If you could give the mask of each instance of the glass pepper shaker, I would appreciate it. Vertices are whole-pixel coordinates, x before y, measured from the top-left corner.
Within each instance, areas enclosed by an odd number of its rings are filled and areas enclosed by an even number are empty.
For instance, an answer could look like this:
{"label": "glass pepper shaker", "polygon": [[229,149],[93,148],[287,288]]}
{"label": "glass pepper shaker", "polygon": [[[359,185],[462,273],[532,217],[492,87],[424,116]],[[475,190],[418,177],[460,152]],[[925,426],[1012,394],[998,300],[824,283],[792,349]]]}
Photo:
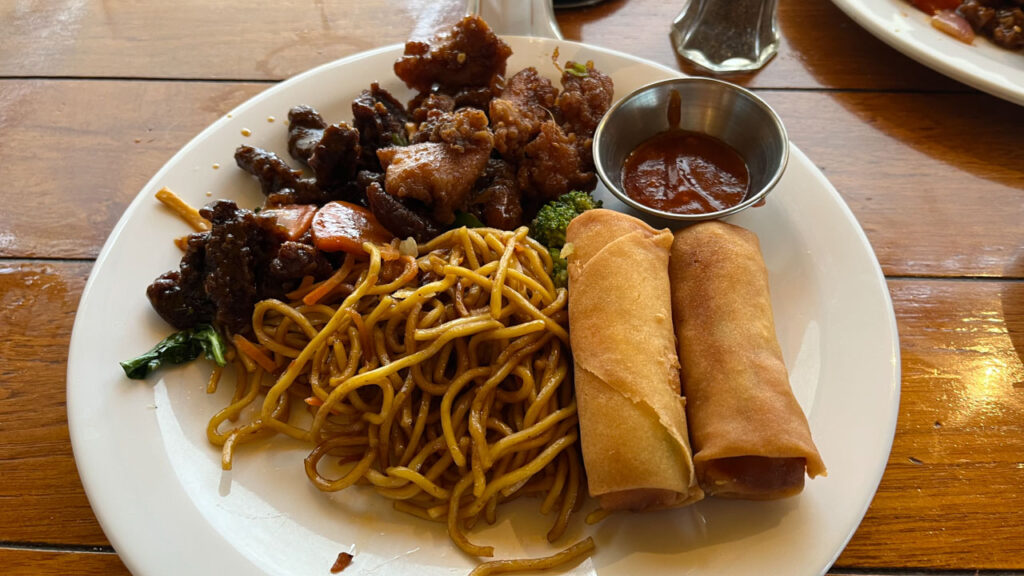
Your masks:
{"label": "glass pepper shaker", "polygon": [[757,70],[766,64],[777,52],[779,37],[776,14],[777,0],[689,0],[673,22],[671,35],[676,51],[684,58],[713,72],[737,72]]}

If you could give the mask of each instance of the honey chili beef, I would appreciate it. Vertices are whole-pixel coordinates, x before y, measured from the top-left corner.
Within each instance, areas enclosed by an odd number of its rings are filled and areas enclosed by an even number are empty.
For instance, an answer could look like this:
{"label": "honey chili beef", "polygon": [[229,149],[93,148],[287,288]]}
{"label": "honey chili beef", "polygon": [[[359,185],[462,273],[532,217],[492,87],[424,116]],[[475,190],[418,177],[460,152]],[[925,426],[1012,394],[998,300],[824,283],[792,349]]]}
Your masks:
{"label": "honey chili beef", "polygon": [[393,68],[396,75],[417,94],[405,105],[375,81],[351,103],[352,119],[331,122],[310,106],[296,105],[288,114],[288,159],[258,147],[240,146],[234,154],[238,167],[254,177],[265,197],[262,207],[251,211],[227,201],[215,201],[202,210],[213,229],[190,236],[179,267],[162,275],[146,291],[158,314],[179,330],[210,323],[234,333],[248,334],[253,305],[263,298],[282,298],[307,276],[320,281],[340,265],[342,256],[315,245],[308,226],[313,214],[328,202],[341,201],[366,208],[393,236],[425,242],[452,226],[474,223],[511,230],[531,220],[542,204],[574,190],[592,191],[596,184],[590,147],[596,124],[612,103],[613,82],[590,63],[565,62],[558,87],[531,66],[506,78],[507,60],[513,51],[479,17],[469,16],[429,42],[409,41]]}

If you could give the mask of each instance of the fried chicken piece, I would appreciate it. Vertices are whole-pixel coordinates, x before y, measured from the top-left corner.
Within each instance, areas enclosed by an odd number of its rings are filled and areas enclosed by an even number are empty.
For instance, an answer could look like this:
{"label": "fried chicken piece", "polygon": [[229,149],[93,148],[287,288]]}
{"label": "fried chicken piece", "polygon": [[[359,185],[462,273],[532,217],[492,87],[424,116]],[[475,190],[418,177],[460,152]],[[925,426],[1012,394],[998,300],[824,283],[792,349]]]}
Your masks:
{"label": "fried chicken piece", "polygon": [[478,181],[470,203],[470,209],[486,226],[507,230],[515,229],[523,223],[523,209],[521,205],[521,197],[514,167],[504,160],[493,158],[488,161],[483,175]]}
{"label": "fried chicken piece", "polygon": [[406,143],[406,123],[412,119],[404,106],[387,91],[374,82],[368,90],[364,90],[353,102],[352,107],[354,128],[360,133],[361,161],[363,167],[378,172],[381,168],[375,152],[379,149]]}
{"label": "fried chicken piece", "polygon": [[506,62],[512,51],[510,47],[494,34],[484,20],[477,16],[466,16],[451,29],[437,36],[429,43],[418,41],[409,41],[405,45],[404,55],[394,64],[394,71],[410,88],[423,92],[430,92],[436,83],[441,92],[455,96],[461,89],[496,86],[497,77],[505,75]]}
{"label": "fried chicken piece", "polygon": [[402,147],[383,148],[377,151],[381,164],[386,168],[385,192],[398,197],[415,199],[431,207],[433,219],[442,224],[449,224],[455,220],[454,212],[464,207],[474,184],[485,168],[493,145],[493,135],[488,128],[487,116],[480,110],[464,108],[437,120],[429,141]]}
{"label": "fried chicken piece", "polygon": [[595,173],[584,170],[577,148],[575,135],[567,135],[554,121],[549,120],[542,123],[538,135],[524,147],[524,155],[518,165],[517,178],[523,196],[532,200],[548,201],[572,190],[590,191],[596,186]]}
{"label": "fried chicken piece", "polygon": [[297,160],[307,163],[312,155],[315,147],[322,137],[327,124],[316,110],[308,106],[301,105],[293,107],[289,112],[288,117],[289,124],[288,131],[288,147],[290,155]]}
{"label": "fried chicken piece", "polygon": [[429,92],[419,94],[409,103],[410,114],[414,123],[418,125],[427,120],[428,115],[432,111],[437,111],[445,113],[452,113],[455,109],[455,101],[453,97],[445,94]]}
{"label": "fried chicken piece", "polygon": [[317,186],[314,180],[302,178],[302,172],[291,168],[288,164],[274,153],[258,148],[243,145],[236,149],[235,156],[236,163],[240,168],[256,177],[264,194],[268,197],[267,205],[279,205],[292,203],[307,204],[323,204],[326,199],[324,192]]}
{"label": "fried chicken piece", "polygon": [[610,77],[596,70],[592,62],[588,61],[585,65],[567,61],[561,80],[563,90],[557,99],[557,106],[561,116],[563,129],[568,133],[580,136],[592,137],[600,120],[611,106],[614,93],[614,85]]}
{"label": "fried chicken piece", "polygon": [[387,194],[379,182],[371,182],[367,187],[365,192],[370,210],[381,224],[396,236],[402,238],[412,237],[418,242],[425,243],[439,234],[444,229],[422,210],[415,209],[398,197]]}
{"label": "fried chicken piece", "polygon": [[577,149],[585,170],[593,170],[592,149],[592,141],[597,125],[612,104],[614,92],[614,86],[611,78],[595,69],[593,63],[588,61],[585,65],[568,61],[565,66],[561,80],[563,90],[557,99],[557,108],[563,130],[568,134],[576,135]]}
{"label": "fried chicken piece", "polygon": [[492,100],[489,105],[491,123],[495,138],[495,147],[504,159],[515,161],[522,155],[524,146],[537,135],[543,122],[551,117],[550,110],[554,108],[558,92],[549,80],[539,75],[535,68],[530,67],[522,70],[510,78],[500,96]]}

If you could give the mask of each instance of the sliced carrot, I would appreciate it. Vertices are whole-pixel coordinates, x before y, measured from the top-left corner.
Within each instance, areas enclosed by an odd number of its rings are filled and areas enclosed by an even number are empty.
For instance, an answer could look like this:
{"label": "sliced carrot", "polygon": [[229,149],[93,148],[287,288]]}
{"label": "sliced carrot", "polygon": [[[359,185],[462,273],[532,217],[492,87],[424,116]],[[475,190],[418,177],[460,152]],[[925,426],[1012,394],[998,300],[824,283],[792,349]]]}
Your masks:
{"label": "sliced carrot", "polygon": [[387,245],[394,237],[376,218],[367,208],[341,201],[333,201],[326,204],[318,210],[312,221],[312,231],[314,243],[318,249],[328,252],[346,251],[355,254],[364,254],[362,246],[364,242],[371,242],[380,245]]}
{"label": "sliced carrot", "polygon": [[348,270],[341,268],[328,278],[317,285],[304,296],[302,300],[304,304],[311,306],[317,303],[335,288],[341,284],[348,272]]}
{"label": "sliced carrot", "polygon": [[240,334],[233,335],[233,342],[236,348],[242,353],[258,364],[268,373],[274,373],[277,369],[276,363],[259,348]]}
{"label": "sliced carrot", "polygon": [[287,205],[263,211],[261,215],[265,217],[273,217],[276,223],[276,227],[283,233],[288,240],[297,240],[310,229],[317,210],[315,205],[295,204],[297,205]]}
{"label": "sliced carrot", "polygon": [[315,281],[313,276],[307,275],[303,277],[303,278],[299,286],[292,291],[287,293],[286,296],[289,300],[296,300],[306,295],[310,290],[312,288]]}

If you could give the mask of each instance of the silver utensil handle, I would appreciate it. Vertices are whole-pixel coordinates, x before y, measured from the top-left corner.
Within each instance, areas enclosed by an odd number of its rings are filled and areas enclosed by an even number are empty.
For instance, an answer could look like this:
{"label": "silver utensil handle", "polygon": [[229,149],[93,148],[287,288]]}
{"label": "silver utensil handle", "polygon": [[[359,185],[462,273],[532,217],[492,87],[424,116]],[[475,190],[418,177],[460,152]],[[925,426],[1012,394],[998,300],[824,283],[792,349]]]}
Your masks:
{"label": "silver utensil handle", "polygon": [[562,40],[563,38],[554,15],[552,0],[466,0],[466,13],[480,15],[497,34],[545,37]]}

